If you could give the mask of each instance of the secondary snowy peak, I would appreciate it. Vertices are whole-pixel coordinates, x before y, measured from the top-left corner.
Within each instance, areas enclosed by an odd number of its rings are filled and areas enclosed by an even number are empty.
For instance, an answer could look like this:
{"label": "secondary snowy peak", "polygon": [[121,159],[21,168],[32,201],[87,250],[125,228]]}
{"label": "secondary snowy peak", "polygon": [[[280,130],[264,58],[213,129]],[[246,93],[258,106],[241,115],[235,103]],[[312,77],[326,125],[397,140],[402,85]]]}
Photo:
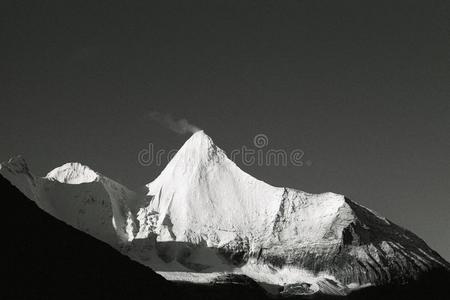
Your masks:
{"label": "secondary snowy peak", "polygon": [[7,179],[42,209],[53,216],[114,246],[119,242],[123,242],[133,238],[133,217],[131,211],[138,201],[136,193],[132,192],[128,188],[80,163],[74,162],[67,163],[50,171],[45,177],[34,176],[30,171],[23,157],[17,156],[4,163],[0,164],[0,174]]}
{"label": "secondary snowy peak", "polygon": [[137,195],[124,186],[109,178],[98,173],[86,166],[76,162],[70,162],[56,168],[47,174],[44,178],[44,185],[46,186],[41,193],[41,197],[52,206],[53,215],[82,230],[90,233],[114,246],[117,241],[125,242],[133,238],[133,231],[134,223],[131,211],[136,202]]}
{"label": "secondary snowy peak", "polygon": [[70,184],[77,184],[94,182],[99,180],[99,174],[94,171],[87,166],[81,164],[76,162],[71,162],[63,165],[54,169],[47,174],[45,178],[63,183]]}

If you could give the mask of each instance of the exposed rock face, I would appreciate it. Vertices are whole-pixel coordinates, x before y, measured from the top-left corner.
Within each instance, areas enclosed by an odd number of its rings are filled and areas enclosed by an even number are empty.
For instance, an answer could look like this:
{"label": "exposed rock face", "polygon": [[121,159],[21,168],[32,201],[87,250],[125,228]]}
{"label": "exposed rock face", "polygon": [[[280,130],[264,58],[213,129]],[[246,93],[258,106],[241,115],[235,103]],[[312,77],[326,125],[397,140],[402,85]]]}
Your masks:
{"label": "exposed rock face", "polygon": [[17,156],[10,159],[6,162],[0,163],[0,173],[3,177],[7,179],[15,186],[24,194],[30,199],[36,202],[35,188],[36,190],[36,178],[31,172],[25,160],[22,156]]}
{"label": "exposed rock face", "polygon": [[[270,290],[286,294],[309,293],[346,294],[357,287],[408,282],[429,271],[450,269],[450,265],[414,234],[341,195],[332,193],[312,194],[293,189],[275,187],[256,179],[239,169],[204,132],[200,130],[187,141],[157,178],[147,185],[148,193],[144,195],[133,192],[116,182],[79,164],[67,164],[50,172],[45,178],[35,178],[24,166],[6,177],[13,182],[30,182],[20,185],[41,207],[55,216],[107,242],[141,263],[151,267],[168,279],[198,282],[210,282],[220,275],[227,274],[246,275]],[[6,162],[0,171],[14,169]]]}

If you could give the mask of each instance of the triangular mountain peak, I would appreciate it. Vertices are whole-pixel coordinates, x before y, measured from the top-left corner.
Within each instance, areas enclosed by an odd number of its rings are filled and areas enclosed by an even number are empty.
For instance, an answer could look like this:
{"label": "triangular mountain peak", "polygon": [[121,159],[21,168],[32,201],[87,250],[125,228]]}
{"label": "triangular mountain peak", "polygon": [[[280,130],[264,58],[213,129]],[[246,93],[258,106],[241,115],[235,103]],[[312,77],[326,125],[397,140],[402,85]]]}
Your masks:
{"label": "triangular mountain peak", "polygon": [[200,158],[207,158],[203,156],[209,157],[212,155],[219,153],[223,153],[223,151],[216,146],[211,138],[202,130],[193,134],[183,145],[180,149],[175,157],[178,156],[188,155],[191,157],[202,159]]}
{"label": "triangular mountain peak", "polygon": [[159,182],[168,178],[175,179],[180,176],[187,178],[194,176],[200,170],[207,168],[213,164],[222,163],[229,160],[226,156],[225,152],[214,144],[213,140],[203,131],[198,131],[191,136],[182,146],[157,178],[153,182],[148,185],[148,187],[153,186]]}

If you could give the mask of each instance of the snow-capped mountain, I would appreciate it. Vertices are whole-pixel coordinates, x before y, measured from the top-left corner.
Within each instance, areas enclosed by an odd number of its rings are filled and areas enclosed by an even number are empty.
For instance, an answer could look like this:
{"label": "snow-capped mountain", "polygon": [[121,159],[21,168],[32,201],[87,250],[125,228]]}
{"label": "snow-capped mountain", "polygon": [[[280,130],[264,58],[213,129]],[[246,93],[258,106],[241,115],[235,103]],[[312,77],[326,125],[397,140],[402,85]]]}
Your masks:
{"label": "snow-capped mountain", "polygon": [[0,173],[14,184],[42,208],[56,217],[112,245],[139,262],[152,268],[170,280],[184,280],[196,282],[208,282],[225,273],[243,274],[252,278],[270,291],[275,291],[269,287],[282,287],[287,294],[306,294],[318,291],[331,294],[346,294],[353,289],[365,286],[410,281],[430,270],[439,269],[450,270],[450,265],[414,234],[341,195],[332,193],[312,194],[289,188],[275,187],[256,179],[239,169],[202,130],[190,137],[158,177],[146,186],[149,193],[144,195],[133,191],[79,163],[69,163],[53,170],[44,178],[35,177],[28,169],[23,159],[17,158],[1,165]]}
{"label": "snow-capped mountain", "polygon": [[252,177],[238,168],[212,141],[204,132],[197,132],[183,146],[159,176],[147,186],[152,199],[148,206],[139,211],[140,228],[139,237],[146,236],[148,230],[145,224],[152,223],[144,218],[151,215],[152,221],[158,215],[155,230],[158,241],[185,243],[182,252],[174,258],[188,268],[193,264],[200,268],[225,271],[215,258],[203,259],[197,248],[217,249],[217,253],[238,271],[248,275],[258,281],[277,285],[296,284],[300,278],[314,290],[338,290],[345,293],[346,289],[358,286],[408,280],[427,270],[437,267],[449,268],[449,264],[415,235],[341,195],[329,193],[315,195],[292,189],[274,187]]}
{"label": "snow-capped mountain", "polygon": [[67,163],[51,171],[44,177],[37,177],[31,173],[24,159],[19,156],[1,164],[0,173],[28,197],[37,203],[39,207],[55,217],[93,236],[114,246],[120,241],[127,241],[133,237],[132,229],[134,225],[129,207],[136,197],[135,193],[116,182],[78,163]]}

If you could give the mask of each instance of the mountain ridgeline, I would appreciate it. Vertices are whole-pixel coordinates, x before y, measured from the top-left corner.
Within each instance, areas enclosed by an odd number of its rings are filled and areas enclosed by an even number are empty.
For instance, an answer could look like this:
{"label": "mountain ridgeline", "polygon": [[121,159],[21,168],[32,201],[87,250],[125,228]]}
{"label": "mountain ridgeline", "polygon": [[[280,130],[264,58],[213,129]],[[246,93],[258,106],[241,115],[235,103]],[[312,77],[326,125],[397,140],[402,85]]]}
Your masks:
{"label": "mountain ridgeline", "polygon": [[[413,290],[415,294],[441,295],[435,291],[448,286],[450,265],[416,235],[342,195],[333,193],[311,194],[291,188],[275,187],[259,180],[242,171],[203,131],[198,131],[186,142],[158,177],[147,185],[145,193],[132,191],[119,183],[78,163],[68,163],[51,171],[44,177],[35,176],[21,156],[1,164],[0,173],[42,209],[58,219],[100,240],[171,281],[201,284],[216,289],[220,286],[238,285],[252,291],[252,295],[265,292],[272,297],[330,297],[337,295],[351,297],[380,295],[406,295]],[[59,236],[49,228],[46,235]],[[148,272],[160,280],[164,280],[147,268]],[[185,288],[194,293],[193,287],[185,284]],[[171,283],[165,280],[161,287]]]}

